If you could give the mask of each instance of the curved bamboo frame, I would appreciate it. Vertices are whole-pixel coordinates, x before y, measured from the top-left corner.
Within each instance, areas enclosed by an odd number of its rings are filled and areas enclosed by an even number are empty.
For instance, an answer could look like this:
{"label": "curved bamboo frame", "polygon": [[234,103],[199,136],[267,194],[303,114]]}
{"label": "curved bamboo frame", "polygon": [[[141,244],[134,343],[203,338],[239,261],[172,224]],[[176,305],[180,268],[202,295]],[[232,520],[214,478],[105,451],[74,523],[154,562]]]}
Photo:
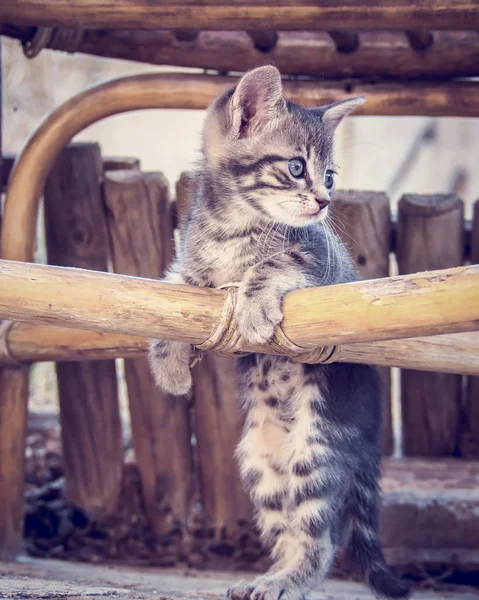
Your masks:
{"label": "curved bamboo frame", "polygon": [[[33,258],[38,204],[47,176],[58,154],[75,135],[90,125],[106,117],[125,112],[143,109],[166,108],[204,109],[216,96],[235,83],[238,79],[231,77],[167,74],[149,74],[114,80],[91,88],[69,100],[46,117],[26,143],[12,172],[6,198],[0,256],[7,259],[31,262]],[[388,85],[377,88],[373,86],[350,86],[346,91],[341,84],[330,84],[323,86],[320,82],[308,81],[285,81],[285,94],[292,100],[311,106],[329,103],[351,95],[364,94],[368,96],[368,103],[357,112],[361,114],[437,114],[448,114],[444,107],[461,105],[461,115],[479,116],[478,88],[476,84],[458,83],[444,90],[433,84],[417,87],[412,84],[406,88]],[[402,107],[402,113],[391,109],[391,89],[395,89],[396,106]]]}

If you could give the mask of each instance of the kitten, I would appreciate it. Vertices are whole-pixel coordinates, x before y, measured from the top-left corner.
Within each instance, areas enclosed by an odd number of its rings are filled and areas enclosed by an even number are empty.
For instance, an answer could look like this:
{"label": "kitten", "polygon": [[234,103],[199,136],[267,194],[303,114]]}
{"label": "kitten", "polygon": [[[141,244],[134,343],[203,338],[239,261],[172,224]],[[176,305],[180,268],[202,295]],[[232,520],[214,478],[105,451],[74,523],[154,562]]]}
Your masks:
{"label": "kitten", "polygon": [[[182,232],[182,248],[165,281],[211,287],[239,281],[236,321],[243,338],[254,343],[267,343],[282,318],[282,299],[289,290],[352,281],[357,277],[350,258],[339,240],[324,226],[334,184],[333,134],[340,121],[364,101],[360,97],[320,108],[306,109],[283,99],[280,73],[271,65],[248,72],[235,87],[217,99],[208,112],[203,135],[203,162],[199,171],[199,186],[191,212]],[[378,538],[380,392],[375,368],[354,364],[304,365],[284,357],[256,354],[238,359],[239,385],[247,414],[244,433],[238,449],[242,477],[253,499],[264,541],[270,545],[275,564],[268,574],[229,590],[228,597],[235,600],[299,600],[325,578],[338,548],[347,544],[371,588],[381,597],[400,598],[408,596],[409,586],[394,576],[385,562]],[[191,389],[192,346],[178,342],[151,341],[150,360],[157,383],[170,394],[185,394]]]}

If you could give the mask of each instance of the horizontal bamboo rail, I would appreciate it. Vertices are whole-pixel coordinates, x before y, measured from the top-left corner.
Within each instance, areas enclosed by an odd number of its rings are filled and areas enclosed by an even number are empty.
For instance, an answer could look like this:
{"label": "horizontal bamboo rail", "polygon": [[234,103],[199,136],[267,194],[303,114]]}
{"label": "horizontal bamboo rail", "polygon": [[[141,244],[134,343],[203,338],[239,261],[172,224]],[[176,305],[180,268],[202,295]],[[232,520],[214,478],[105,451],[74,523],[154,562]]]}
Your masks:
{"label": "horizontal bamboo rail", "polygon": [[[5,203],[1,253],[1,257],[13,260],[32,261],[35,236],[38,204],[49,171],[59,153],[75,135],[94,122],[115,114],[134,110],[154,108],[176,108],[205,109],[215,97],[238,80],[232,77],[185,75],[150,74],[116,80],[91,88],[68,101],[50,114],[40,125],[27,142],[12,173]],[[479,116],[479,84],[463,82],[446,84],[411,84],[403,86],[393,84],[369,85],[359,85],[310,81],[284,81],[285,95],[292,100],[310,106],[328,103],[348,96],[361,94],[367,96],[368,102],[358,111],[362,114],[456,115],[469,116]]]}
{"label": "horizontal bamboo rail", "polygon": [[[52,325],[60,325],[96,331],[179,340],[196,345],[204,343],[217,329],[224,315],[227,292],[222,290],[170,284],[157,281],[78,269],[63,268],[0,260],[0,318]],[[291,292],[285,297],[283,331],[294,344],[306,349],[344,344],[479,330],[479,264],[405,276],[363,281],[326,287],[304,289]],[[245,351],[272,352],[269,348],[244,343],[238,347]]]}
{"label": "horizontal bamboo rail", "polygon": [[2,0],[0,7],[0,21],[15,24],[76,27],[86,28],[167,29],[284,29],[358,30],[379,29],[390,30],[459,29],[470,30],[479,29],[479,5],[473,0],[423,0],[414,3],[409,0],[309,0],[212,0],[201,2],[201,6],[194,0],[117,0],[113,3],[102,0]]}
{"label": "horizontal bamboo rail", "polygon": [[[133,358],[144,355],[148,350],[148,338],[121,334],[96,332],[55,326],[15,322],[5,332],[4,346],[8,351],[8,355],[0,353],[0,366],[13,363],[18,364],[46,361],[67,361],[100,360],[116,358]],[[388,366],[469,375],[479,375],[479,332],[469,332],[395,340],[389,340],[342,345],[337,361]]]}
{"label": "horizontal bamboo rail", "polygon": [[[260,65],[274,63],[282,74],[330,77],[335,79],[349,77],[364,77],[442,79],[453,77],[471,77],[479,74],[479,37],[475,31],[437,31],[431,36],[432,42],[423,52],[414,48],[404,31],[364,32],[357,33],[357,47],[351,51],[341,51],[328,33],[319,31],[279,32],[266,51],[256,43],[246,31],[208,31],[194,32],[187,40],[176,31],[162,30],[147,31],[135,30],[83,30],[78,32],[73,46],[71,42],[71,29],[53,28],[43,47],[48,48],[154,64],[217,70],[223,73],[245,71]],[[21,40],[27,48],[39,29],[0,24],[0,34]]]}

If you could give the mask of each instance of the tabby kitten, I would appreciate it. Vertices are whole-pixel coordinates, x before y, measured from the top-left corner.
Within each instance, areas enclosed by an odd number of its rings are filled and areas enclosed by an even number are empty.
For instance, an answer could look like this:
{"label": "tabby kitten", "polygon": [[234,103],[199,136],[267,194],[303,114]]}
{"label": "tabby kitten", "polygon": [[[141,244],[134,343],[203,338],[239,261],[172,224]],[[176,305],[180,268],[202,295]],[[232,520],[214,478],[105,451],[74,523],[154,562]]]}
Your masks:
{"label": "tabby kitten", "polygon": [[[248,72],[235,87],[217,99],[208,112],[203,135],[203,160],[199,173],[199,186],[191,212],[182,232],[182,248],[165,281],[215,288],[231,282],[239,282],[236,321],[244,340],[262,344],[271,339],[276,326],[282,322],[282,300],[288,290],[353,281],[356,277],[354,266],[340,241],[324,225],[334,186],[333,134],[341,119],[364,102],[360,97],[320,108],[306,109],[283,99],[280,73],[271,65]],[[270,545],[275,564],[271,570],[251,583],[242,583],[227,592],[233,600],[299,600],[325,578],[338,548],[347,544],[372,590],[384,598],[402,598],[408,595],[408,586],[393,575],[385,562],[378,539],[378,505],[380,398],[376,369],[354,364],[306,365],[282,357],[257,354],[238,359],[239,383],[247,420],[238,451],[242,477],[252,496],[264,541]],[[152,340],[150,355],[152,370],[160,387],[173,394],[185,394],[191,389],[192,346],[178,342]]]}

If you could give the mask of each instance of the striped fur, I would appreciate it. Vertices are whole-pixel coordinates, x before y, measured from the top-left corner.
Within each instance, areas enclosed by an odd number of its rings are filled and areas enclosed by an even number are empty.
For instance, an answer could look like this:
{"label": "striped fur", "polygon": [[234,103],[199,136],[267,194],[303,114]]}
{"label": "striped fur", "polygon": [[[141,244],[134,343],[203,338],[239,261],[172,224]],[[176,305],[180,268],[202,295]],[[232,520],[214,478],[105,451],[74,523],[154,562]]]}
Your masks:
{"label": "striped fur", "polygon": [[[239,282],[236,321],[243,338],[256,343],[267,342],[282,319],[282,300],[288,290],[351,281],[357,276],[343,245],[327,226],[326,219],[332,189],[327,189],[327,172],[334,170],[332,141],[335,127],[361,100],[353,100],[320,109],[304,109],[283,99],[279,74],[274,67],[262,67],[245,75],[236,88],[219,97],[208,113],[203,136],[203,160],[199,170],[199,188],[188,220],[182,232],[181,251],[165,280],[215,288],[231,282]],[[227,593],[232,600],[299,600],[325,578],[339,546],[348,545],[367,582],[380,597],[406,598],[409,588],[391,573],[382,556],[377,529],[379,461],[380,397],[377,374],[373,367],[343,364],[313,366],[298,364],[284,357],[252,355],[238,360],[239,387],[246,416],[244,433],[237,451],[242,477],[256,507],[258,525],[275,561],[272,570],[251,583],[241,583]],[[186,394],[191,387],[191,347],[177,342],[152,341],[150,355],[152,370],[160,387],[174,394]],[[291,175],[289,160],[298,159],[305,168],[300,178]]]}

